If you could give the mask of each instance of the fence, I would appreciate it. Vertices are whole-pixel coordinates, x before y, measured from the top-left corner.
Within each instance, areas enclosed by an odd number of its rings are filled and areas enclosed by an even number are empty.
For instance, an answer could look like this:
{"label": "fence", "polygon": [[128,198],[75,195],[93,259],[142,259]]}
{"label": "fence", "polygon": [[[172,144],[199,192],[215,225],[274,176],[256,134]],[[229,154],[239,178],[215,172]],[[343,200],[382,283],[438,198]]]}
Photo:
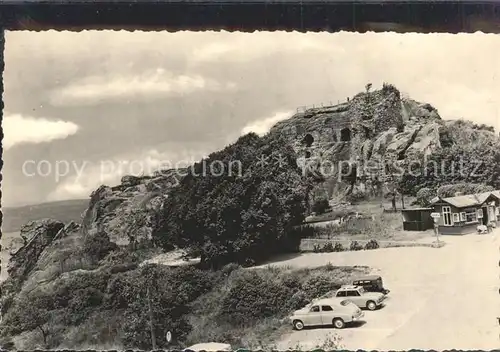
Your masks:
{"label": "fence", "polygon": [[[296,108],[297,113],[302,112],[304,112],[310,109],[322,108],[326,107],[330,107],[334,106],[334,104],[331,100],[329,103],[324,103],[309,105],[300,106]],[[340,100],[338,100],[336,105],[338,105],[341,103]]]}

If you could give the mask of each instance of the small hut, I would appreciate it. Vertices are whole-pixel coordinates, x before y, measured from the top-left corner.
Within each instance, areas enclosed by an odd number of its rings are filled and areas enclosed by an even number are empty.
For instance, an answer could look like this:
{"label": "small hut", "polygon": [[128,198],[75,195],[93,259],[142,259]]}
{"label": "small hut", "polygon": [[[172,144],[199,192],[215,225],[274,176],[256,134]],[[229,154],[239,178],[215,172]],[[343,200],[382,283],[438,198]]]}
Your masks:
{"label": "small hut", "polygon": [[401,211],[403,219],[403,229],[406,231],[425,231],[434,228],[433,221],[430,215],[434,210],[433,208],[411,208],[407,209],[402,209]]}

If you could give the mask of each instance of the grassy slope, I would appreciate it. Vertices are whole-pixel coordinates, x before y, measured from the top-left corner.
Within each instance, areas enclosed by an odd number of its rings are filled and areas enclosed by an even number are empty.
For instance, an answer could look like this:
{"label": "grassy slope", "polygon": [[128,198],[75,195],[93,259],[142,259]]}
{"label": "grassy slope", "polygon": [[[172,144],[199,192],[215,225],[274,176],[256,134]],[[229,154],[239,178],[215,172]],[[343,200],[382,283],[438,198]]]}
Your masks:
{"label": "grassy slope", "polygon": [[75,199],[77,200],[72,200],[53,202],[17,207],[6,207],[2,209],[3,214],[2,227],[2,233],[19,231],[22,226],[30,221],[46,218],[52,218],[66,223],[70,221],[80,222],[82,213],[84,212],[88,205],[89,199]]}

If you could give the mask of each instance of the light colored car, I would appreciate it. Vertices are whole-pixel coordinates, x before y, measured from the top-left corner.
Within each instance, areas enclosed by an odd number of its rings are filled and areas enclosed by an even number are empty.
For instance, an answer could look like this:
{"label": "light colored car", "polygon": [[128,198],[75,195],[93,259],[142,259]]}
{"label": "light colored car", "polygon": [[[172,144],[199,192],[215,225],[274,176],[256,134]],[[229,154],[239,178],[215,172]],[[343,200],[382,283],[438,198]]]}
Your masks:
{"label": "light colored car", "polygon": [[341,329],[348,323],[360,320],[365,314],[354,304],[348,300],[340,300],[333,298],[319,300],[310,304],[304,308],[294,312],[290,319],[294,328],[297,330],[301,330],[307,326],[317,326],[332,325],[336,328]]}
{"label": "light colored car", "polygon": [[222,343],[210,342],[208,343],[200,343],[189,347],[184,349],[183,351],[186,352],[198,352],[202,351],[211,352],[228,351],[232,351],[232,349],[231,345]]}
{"label": "light colored car", "polygon": [[344,285],[335,293],[335,297],[341,299],[347,299],[351,301],[360,308],[366,308],[370,310],[374,310],[381,306],[387,296],[382,293],[378,292],[366,292],[363,287],[359,286],[349,285]]}

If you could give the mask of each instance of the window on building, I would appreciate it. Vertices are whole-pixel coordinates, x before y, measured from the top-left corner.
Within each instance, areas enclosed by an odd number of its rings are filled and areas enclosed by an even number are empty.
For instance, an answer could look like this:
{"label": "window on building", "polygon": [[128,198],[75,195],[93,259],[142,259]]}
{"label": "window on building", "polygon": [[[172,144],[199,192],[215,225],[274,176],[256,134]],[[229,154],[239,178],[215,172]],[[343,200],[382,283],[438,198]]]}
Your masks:
{"label": "window on building", "polygon": [[460,221],[461,221],[465,222],[466,220],[466,214],[465,212],[461,212],[460,215]]}
{"label": "window on building", "polygon": [[483,218],[484,214],[483,213],[483,209],[478,209],[477,212],[477,217],[479,218]]}
{"label": "window on building", "polygon": [[470,223],[477,222],[477,213],[476,209],[472,208],[470,209],[466,209],[465,211],[466,223]]}
{"label": "window on building", "polygon": [[447,206],[443,206],[442,210],[443,216],[443,221],[445,226],[451,226],[452,224],[452,218],[451,211],[451,207]]}
{"label": "window on building", "polygon": [[460,217],[458,213],[453,213],[453,220],[454,224],[456,222],[460,222]]}

